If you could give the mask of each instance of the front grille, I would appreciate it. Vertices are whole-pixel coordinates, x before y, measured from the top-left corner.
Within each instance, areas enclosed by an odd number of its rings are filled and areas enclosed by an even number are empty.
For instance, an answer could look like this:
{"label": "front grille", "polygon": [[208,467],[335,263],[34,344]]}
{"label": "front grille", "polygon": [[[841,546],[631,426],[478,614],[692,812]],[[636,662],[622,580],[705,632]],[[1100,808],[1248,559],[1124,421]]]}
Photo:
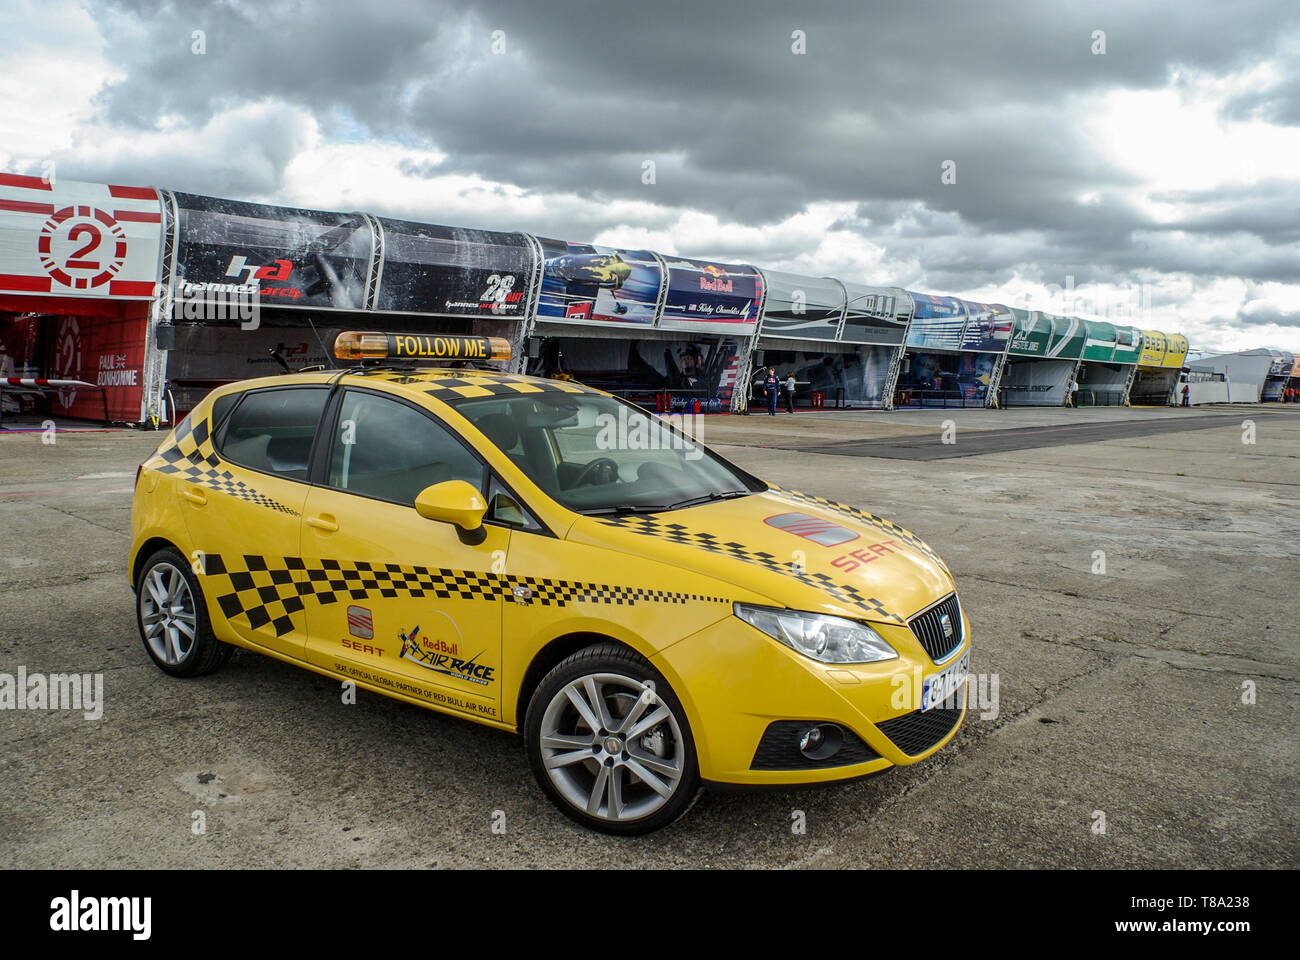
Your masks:
{"label": "front grille", "polygon": [[[960,609],[956,594],[954,593],[907,621],[909,627],[931,659],[937,663],[958,648],[963,643],[963,630]],[[943,627],[943,618],[946,616],[951,627],[951,636],[946,636]]]}
{"label": "front grille", "polygon": [[816,769],[852,765],[878,759],[878,754],[855,734],[846,728],[840,727],[844,743],[833,756],[825,759],[816,759],[805,756],[799,748],[800,739],[808,729],[816,723],[809,721],[773,721],[766,729],[751,764],[751,770],[787,770]]}
{"label": "front grille", "polygon": [[925,712],[917,711],[875,724],[877,728],[889,738],[900,751],[910,756],[914,756],[924,752],[946,737],[958,724],[962,715],[962,709],[935,708]]}

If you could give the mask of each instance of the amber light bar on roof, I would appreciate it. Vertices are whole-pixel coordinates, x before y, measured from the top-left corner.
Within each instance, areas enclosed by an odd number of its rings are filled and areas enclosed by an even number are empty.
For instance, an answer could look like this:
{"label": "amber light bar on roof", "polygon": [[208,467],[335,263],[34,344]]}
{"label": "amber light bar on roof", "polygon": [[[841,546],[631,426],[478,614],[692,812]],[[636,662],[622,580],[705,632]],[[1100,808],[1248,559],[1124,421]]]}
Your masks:
{"label": "amber light bar on roof", "polygon": [[363,360],[370,359],[442,361],[457,360],[509,360],[511,356],[509,340],[497,337],[384,333],[355,331],[344,331],[336,337],[334,348],[335,357],[344,360]]}

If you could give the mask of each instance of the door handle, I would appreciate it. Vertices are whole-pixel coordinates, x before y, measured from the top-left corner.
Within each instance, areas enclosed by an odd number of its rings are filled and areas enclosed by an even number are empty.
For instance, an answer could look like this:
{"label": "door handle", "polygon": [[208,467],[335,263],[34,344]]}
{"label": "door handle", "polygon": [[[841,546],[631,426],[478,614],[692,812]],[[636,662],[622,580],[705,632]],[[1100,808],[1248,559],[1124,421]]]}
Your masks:
{"label": "door handle", "polygon": [[198,506],[202,506],[207,503],[207,499],[205,495],[196,490],[191,489],[187,489],[182,492],[185,498]]}
{"label": "door handle", "polygon": [[340,529],[331,514],[323,514],[319,516],[306,518],[304,522],[308,525],[319,530],[326,532],[333,532]]}

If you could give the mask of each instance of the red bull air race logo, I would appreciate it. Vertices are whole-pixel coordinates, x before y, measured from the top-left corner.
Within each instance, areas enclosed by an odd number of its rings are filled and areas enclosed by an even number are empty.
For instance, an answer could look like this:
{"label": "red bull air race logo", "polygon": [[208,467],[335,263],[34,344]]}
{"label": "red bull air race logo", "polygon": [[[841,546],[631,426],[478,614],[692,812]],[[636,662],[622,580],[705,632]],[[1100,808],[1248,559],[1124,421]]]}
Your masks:
{"label": "red bull air race logo", "polygon": [[726,271],[714,265],[710,264],[701,268],[702,273],[708,275],[699,277],[699,288],[704,291],[729,293],[733,292],[733,284]]}
{"label": "red bull air race logo", "polygon": [[480,685],[487,685],[494,680],[494,668],[478,663],[482,651],[467,659],[461,658],[459,643],[447,639],[421,635],[420,628],[417,624],[408,633],[398,632],[402,642],[401,657],[432,671],[451,677]]}

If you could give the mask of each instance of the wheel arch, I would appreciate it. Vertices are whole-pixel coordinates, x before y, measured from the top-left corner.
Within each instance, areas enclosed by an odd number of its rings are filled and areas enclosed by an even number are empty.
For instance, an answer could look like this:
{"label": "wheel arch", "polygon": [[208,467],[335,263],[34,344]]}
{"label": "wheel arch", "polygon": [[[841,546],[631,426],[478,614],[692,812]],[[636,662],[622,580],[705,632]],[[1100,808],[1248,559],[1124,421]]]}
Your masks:
{"label": "wheel arch", "polygon": [[147,559],[160,549],[169,548],[177,550],[183,557],[186,553],[175,543],[164,537],[155,536],[145,540],[139,547],[132,560],[130,581],[132,590],[135,591],[141,571]]}
{"label": "wheel arch", "polygon": [[598,643],[613,643],[632,651],[645,658],[645,654],[626,642],[608,634],[592,631],[575,631],[554,638],[536,652],[526,669],[517,694],[514,721],[517,730],[522,733],[524,719],[529,701],[544,677],[559,663],[574,653]]}

